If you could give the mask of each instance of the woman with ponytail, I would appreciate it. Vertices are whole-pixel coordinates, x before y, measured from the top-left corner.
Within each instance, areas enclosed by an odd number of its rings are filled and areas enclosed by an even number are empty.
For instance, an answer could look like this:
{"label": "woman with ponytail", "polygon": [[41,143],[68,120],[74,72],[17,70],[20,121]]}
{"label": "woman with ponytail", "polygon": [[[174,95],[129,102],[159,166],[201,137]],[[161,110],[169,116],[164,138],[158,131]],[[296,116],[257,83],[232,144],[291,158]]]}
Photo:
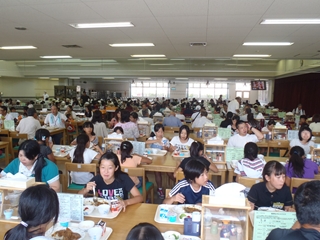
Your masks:
{"label": "woman with ponytail", "polygon": [[59,201],[56,192],[52,189],[51,189],[46,185],[37,185],[28,188],[22,192],[19,200],[18,215],[20,216],[21,220],[20,224],[19,224],[10,230],[5,233],[4,240],[48,240],[53,238],[48,238],[44,236],[47,229],[48,229],[57,222],[59,213]]}
{"label": "woman with ponytail", "polygon": [[10,163],[1,173],[2,176],[4,176],[8,173],[12,173],[13,175],[19,172],[28,177],[35,177],[35,182],[45,182],[53,189],[57,192],[59,192],[60,188],[59,174],[57,165],[51,161],[45,158],[40,152],[40,147],[36,140],[26,140],[19,146],[18,153],[18,158],[14,159]]}
{"label": "woman with ponytail", "polygon": [[[299,146],[295,146],[290,149],[290,157],[289,162],[285,165],[286,171],[286,185],[290,187],[291,178],[299,178],[314,179],[314,175],[319,173],[317,172],[319,172],[317,164],[310,159],[306,159],[305,157],[305,153],[303,148]],[[292,191],[295,192],[295,189]]]}

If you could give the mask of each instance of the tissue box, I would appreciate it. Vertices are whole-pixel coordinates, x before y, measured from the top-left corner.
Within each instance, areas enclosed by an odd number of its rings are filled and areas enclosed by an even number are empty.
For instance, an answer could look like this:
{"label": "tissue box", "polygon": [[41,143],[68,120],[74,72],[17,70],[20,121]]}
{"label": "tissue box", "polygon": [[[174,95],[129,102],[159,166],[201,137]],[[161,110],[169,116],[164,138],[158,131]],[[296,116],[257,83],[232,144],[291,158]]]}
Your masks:
{"label": "tissue box", "polygon": [[10,178],[2,177],[4,178],[0,178],[0,186],[3,187],[19,188],[23,188],[24,189],[29,187],[35,184],[35,178],[33,177],[29,177],[26,179]]}

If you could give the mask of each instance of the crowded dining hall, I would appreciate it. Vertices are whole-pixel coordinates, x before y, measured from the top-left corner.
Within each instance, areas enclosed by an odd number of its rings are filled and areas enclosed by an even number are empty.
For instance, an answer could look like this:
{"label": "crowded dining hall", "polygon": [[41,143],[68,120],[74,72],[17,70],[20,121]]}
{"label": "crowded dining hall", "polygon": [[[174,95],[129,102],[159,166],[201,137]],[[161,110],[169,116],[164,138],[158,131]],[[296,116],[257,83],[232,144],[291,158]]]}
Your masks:
{"label": "crowded dining hall", "polygon": [[112,240],[124,239],[191,240],[208,239],[227,240],[320,239],[319,197],[320,183],[320,113],[318,102],[319,43],[317,10],[320,4],[316,1],[249,0],[245,1],[191,0],[178,1],[134,0],[109,1],[99,0],[38,1],[30,0],[0,1],[0,227],[0,238],[7,239],[45,240],[54,239]]}

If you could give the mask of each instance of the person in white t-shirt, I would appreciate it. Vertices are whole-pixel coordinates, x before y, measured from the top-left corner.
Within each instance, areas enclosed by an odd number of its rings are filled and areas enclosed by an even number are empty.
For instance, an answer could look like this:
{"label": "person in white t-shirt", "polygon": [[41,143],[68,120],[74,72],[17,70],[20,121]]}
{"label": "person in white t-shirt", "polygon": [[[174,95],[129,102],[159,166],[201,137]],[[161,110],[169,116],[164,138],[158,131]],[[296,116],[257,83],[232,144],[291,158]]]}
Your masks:
{"label": "person in white t-shirt", "polygon": [[227,112],[231,112],[235,114],[240,114],[240,110],[239,110],[241,102],[241,98],[240,97],[236,97],[234,100],[230,101],[228,105],[228,109]]}
{"label": "person in white t-shirt", "polygon": [[315,142],[311,141],[312,136],[312,132],[310,128],[308,126],[304,126],[299,129],[298,135],[299,139],[292,139],[290,142],[290,148],[294,147],[295,146],[299,146],[304,149],[305,154],[309,154],[310,152],[310,147],[314,147]]}
{"label": "person in white t-shirt", "polygon": [[182,125],[179,130],[179,136],[174,136],[170,142],[171,145],[170,148],[171,151],[178,150],[188,150],[194,140],[190,138],[189,139],[190,130],[188,126],[186,125]]}
{"label": "person in white t-shirt", "polygon": [[[47,115],[44,121],[44,124],[51,126],[49,127],[61,128],[65,128],[65,123],[67,119],[65,115],[58,112],[58,110],[56,106],[52,106],[51,109],[51,113],[47,114]],[[60,144],[60,140],[62,139],[63,135],[63,133],[59,133],[52,136],[53,143],[56,144]]]}
{"label": "person in white t-shirt", "polygon": [[207,112],[203,110],[202,112],[201,110],[201,116],[200,118],[196,118],[194,122],[192,124],[192,128],[201,128],[207,123],[211,123],[211,122],[207,117],[208,113]]}
{"label": "person in white t-shirt", "polygon": [[312,122],[309,126],[309,127],[312,131],[313,132],[320,132],[320,114],[314,114],[314,116],[312,118]]}
{"label": "person in white t-shirt", "polygon": [[[83,164],[87,164],[91,163],[93,159],[98,158],[96,159],[100,158],[103,153],[101,149],[98,145],[93,146],[95,150],[90,149],[90,142],[89,138],[87,134],[80,134],[77,138],[77,147],[71,150],[69,154],[69,155],[71,159],[72,163]],[[88,183],[94,176],[92,173],[86,172],[71,172],[70,174],[72,183],[79,184],[83,185]]]}
{"label": "person in white t-shirt", "polygon": [[43,98],[44,102],[45,101],[49,99],[49,96],[46,91],[44,91]]}
{"label": "person in white t-shirt", "polygon": [[[239,120],[236,126],[237,126],[238,134],[232,136],[229,140],[227,146],[232,147],[238,147],[243,148],[247,142],[257,142],[262,139],[263,139],[263,134],[257,129],[251,126],[243,121]],[[248,131],[250,130],[255,134],[248,134]]]}

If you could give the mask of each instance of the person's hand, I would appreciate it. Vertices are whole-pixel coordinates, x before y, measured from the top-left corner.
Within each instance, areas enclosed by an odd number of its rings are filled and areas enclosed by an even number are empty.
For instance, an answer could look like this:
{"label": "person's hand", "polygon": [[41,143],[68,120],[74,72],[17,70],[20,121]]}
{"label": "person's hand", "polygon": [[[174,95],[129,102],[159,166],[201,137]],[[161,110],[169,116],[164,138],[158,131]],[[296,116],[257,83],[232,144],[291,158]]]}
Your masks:
{"label": "person's hand", "polygon": [[86,191],[88,192],[94,190],[92,189],[96,187],[96,183],[94,181],[92,182],[88,182],[86,186]]}
{"label": "person's hand", "polygon": [[119,200],[119,204],[123,211],[124,212],[125,212],[127,204],[125,200]]}
{"label": "person's hand", "polygon": [[248,123],[246,123],[246,125],[248,129],[249,131],[252,126]]}
{"label": "person's hand", "polygon": [[183,194],[179,193],[177,194],[173,197],[174,202],[184,203],[185,201],[185,196]]}
{"label": "person's hand", "polygon": [[163,146],[162,149],[168,151],[169,151],[169,148],[171,148],[167,146]]}

